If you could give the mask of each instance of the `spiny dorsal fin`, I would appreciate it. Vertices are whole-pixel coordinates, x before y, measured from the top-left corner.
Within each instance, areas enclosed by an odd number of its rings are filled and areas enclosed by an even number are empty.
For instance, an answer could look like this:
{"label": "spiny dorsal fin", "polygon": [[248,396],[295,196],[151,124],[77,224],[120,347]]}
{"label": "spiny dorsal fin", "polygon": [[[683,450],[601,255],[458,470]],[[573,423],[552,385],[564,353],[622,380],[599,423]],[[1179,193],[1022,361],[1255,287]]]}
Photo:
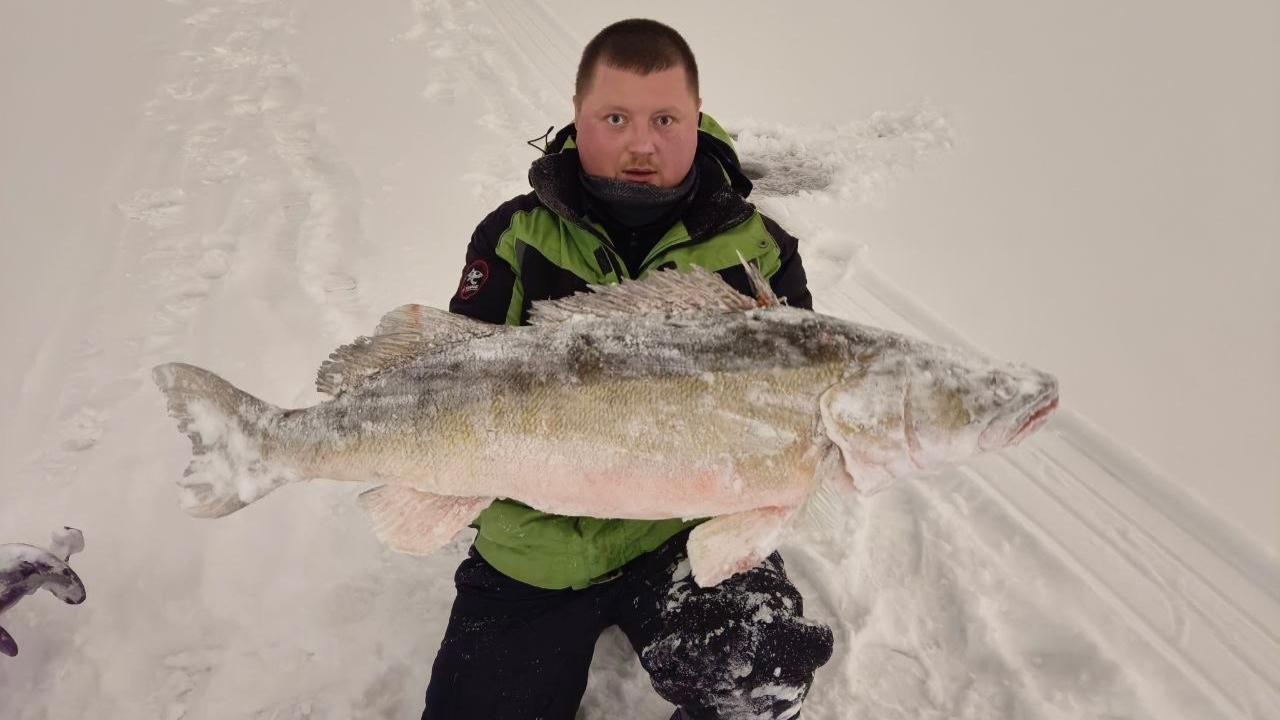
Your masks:
{"label": "spiny dorsal fin", "polygon": [[373,337],[363,336],[333,351],[318,371],[316,385],[319,391],[335,397],[346,391],[359,387],[370,377],[390,368],[415,355],[422,344],[421,338],[413,333],[381,334]]}
{"label": "spiny dorsal fin", "polygon": [[439,347],[497,333],[501,327],[427,306],[408,304],[395,309],[383,316],[372,337],[362,337],[335,350],[321,366],[317,375],[317,390],[335,397],[361,386],[371,377]]}
{"label": "spiny dorsal fin", "polygon": [[669,316],[717,313],[739,313],[759,307],[756,302],[738,292],[716,275],[695,265],[690,271],[665,270],[652,273],[638,280],[627,280],[611,285],[588,285],[592,292],[580,292],[566,298],[534,301],[529,316],[529,324],[542,325],[562,322],[578,316],[601,318],[653,314]]}
{"label": "spiny dorsal fin", "polygon": [[768,281],[764,278],[759,269],[755,264],[749,262],[739,251],[737,254],[751,284],[757,305],[763,308],[776,307],[783,304],[773,291]]}

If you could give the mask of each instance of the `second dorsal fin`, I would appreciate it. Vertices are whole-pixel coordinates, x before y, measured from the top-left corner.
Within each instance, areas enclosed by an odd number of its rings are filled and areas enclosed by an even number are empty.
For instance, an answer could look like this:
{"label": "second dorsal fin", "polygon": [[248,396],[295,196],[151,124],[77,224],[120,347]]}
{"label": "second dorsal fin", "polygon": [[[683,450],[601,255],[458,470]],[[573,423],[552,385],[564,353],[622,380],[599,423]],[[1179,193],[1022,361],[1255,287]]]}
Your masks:
{"label": "second dorsal fin", "polygon": [[638,280],[627,280],[611,285],[589,285],[591,292],[580,292],[566,298],[535,301],[528,316],[530,324],[547,324],[563,322],[576,317],[614,317],[650,314],[670,316],[702,314],[739,313],[759,307],[758,303],[740,293],[718,276],[695,265],[690,271],[664,270],[652,273]]}
{"label": "second dorsal fin", "polygon": [[427,306],[415,304],[407,304],[387,312],[381,319],[374,332],[375,336],[398,334],[410,334],[432,344],[450,343],[494,334],[502,327],[479,321],[466,316]]}
{"label": "second dorsal fin", "polygon": [[371,337],[362,337],[335,350],[321,366],[317,375],[317,390],[335,397],[358,387],[374,375],[401,364],[435,348],[490,335],[500,331],[502,327],[423,305],[409,304],[395,309],[384,315]]}

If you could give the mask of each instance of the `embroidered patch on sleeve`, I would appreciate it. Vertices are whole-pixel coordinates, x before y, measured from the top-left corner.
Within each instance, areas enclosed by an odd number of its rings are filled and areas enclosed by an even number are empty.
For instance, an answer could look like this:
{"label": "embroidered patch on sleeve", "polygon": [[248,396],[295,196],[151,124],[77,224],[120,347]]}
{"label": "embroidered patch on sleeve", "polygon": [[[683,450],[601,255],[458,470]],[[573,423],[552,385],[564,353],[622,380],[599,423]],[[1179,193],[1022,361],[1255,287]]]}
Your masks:
{"label": "embroidered patch on sleeve", "polygon": [[482,259],[477,259],[465,267],[458,292],[459,297],[463,300],[469,299],[476,295],[489,278],[490,272],[487,262]]}

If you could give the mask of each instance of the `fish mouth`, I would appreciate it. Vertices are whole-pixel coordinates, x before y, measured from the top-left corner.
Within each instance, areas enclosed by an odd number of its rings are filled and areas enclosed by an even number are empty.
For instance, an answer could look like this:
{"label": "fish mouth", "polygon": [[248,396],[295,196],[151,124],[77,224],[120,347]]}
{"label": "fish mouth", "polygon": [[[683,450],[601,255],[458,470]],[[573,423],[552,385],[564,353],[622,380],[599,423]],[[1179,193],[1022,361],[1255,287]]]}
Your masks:
{"label": "fish mouth", "polygon": [[1048,421],[1049,416],[1058,408],[1059,398],[1055,391],[1048,400],[1037,407],[1023,419],[1018,429],[1009,441],[1010,445],[1017,444],[1023,439],[1037,430]]}
{"label": "fish mouth", "polygon": [[1045,424],[1058,406],[1060,397],[1055,383],[1020,413],[1014,416],[1010,422],[1002,418],[993,421],[980,436],[979,445],[982,450],[991,450],[1018,444]]}

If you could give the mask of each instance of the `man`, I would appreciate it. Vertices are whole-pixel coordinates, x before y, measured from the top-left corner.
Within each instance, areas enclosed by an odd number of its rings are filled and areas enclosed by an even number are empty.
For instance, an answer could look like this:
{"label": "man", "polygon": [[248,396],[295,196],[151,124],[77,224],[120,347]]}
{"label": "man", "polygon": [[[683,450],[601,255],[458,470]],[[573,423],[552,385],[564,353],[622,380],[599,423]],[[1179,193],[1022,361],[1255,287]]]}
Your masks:
{"label": "man", "polygon": [[[802,601],[775,553],[758,566],[708,589],[695,586],[685,556],[685,541],[694,520],[638,521],[550,516],[513,501],[498,500],[478,518],[475,544],[455,575],[458,593],[427,691],[424,719],[573,719],[587,683],[588,669],[598,634],[615,623],[625,632],[660,695],[678,707],[675,718],[795,718],[816,671],[833,651],[830,629],[802,617]],[[731,139],[713,119],[700,112],[697,67],[692,53],[677,31],[651,20],[626,20],[605,28],[585,48],[577,74],[574,124],[559,132],[529,171],[532,192],[503,204],[480,223],[469,244],[463,276],[449,309],[480,320],[515,325],[525,323],[532,301],[585,291],[588,283],[612,283],[662,269],[698,266],[717,272],[742,293],[751,293],[739,256],[758,266],[778,295],[794,306],[812,307],[796,240],[744,200],[752,186],[740,170]]]}

